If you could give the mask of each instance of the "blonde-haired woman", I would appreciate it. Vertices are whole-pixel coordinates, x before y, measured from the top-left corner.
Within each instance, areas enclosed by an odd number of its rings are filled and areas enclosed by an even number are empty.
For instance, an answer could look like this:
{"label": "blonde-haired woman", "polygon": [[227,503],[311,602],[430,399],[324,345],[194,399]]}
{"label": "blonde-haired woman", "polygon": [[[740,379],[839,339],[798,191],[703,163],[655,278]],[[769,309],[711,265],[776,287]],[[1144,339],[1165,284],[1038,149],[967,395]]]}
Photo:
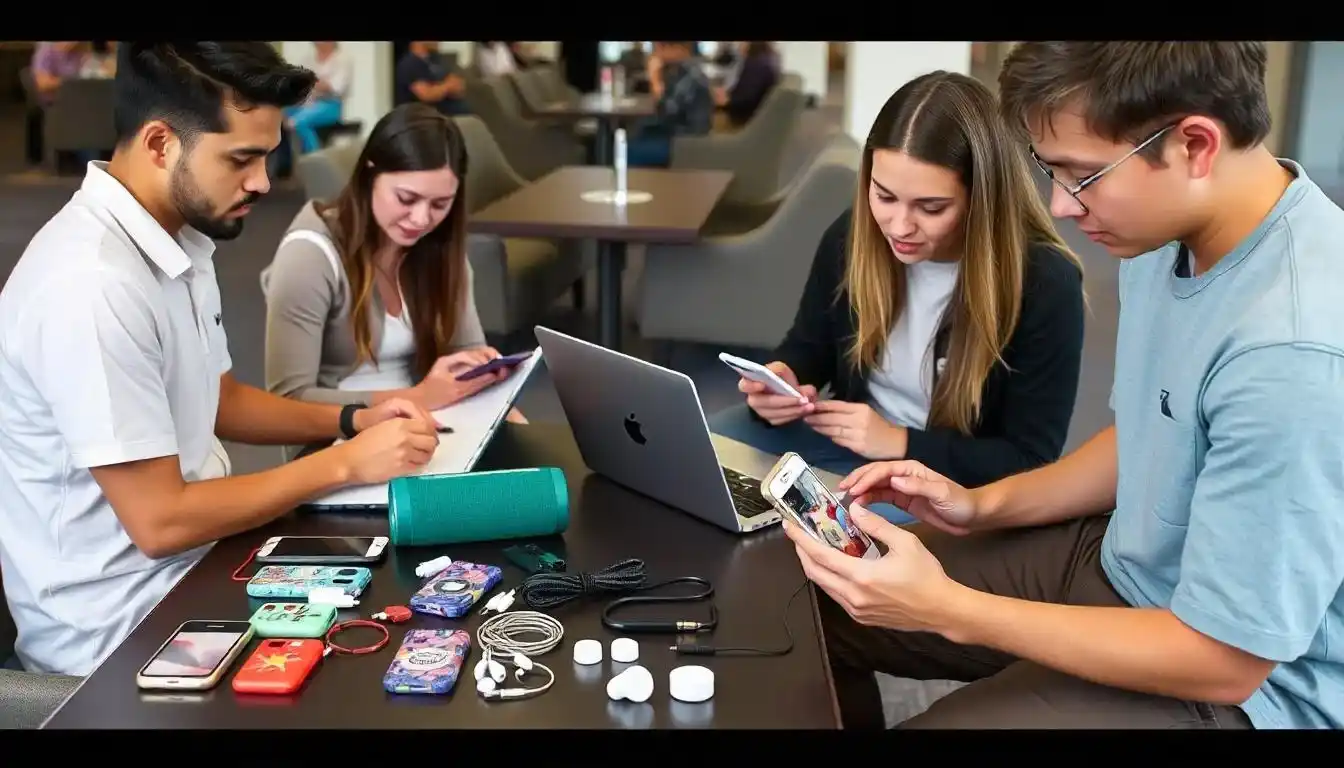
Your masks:
{"label": "blonde-haired woman", "polygon": [[[913,459],[970,488],[1056,460],[1062,452],[1075,402],[1083,338],[1085,305],[1080,262],[1056,232],[1031,175],[1024,152],[999,115],[993,95],[976,79],[937,71],[909,82],[892,96],[876,118],[865,146],[861,178],[852,210],[836,221],[822,238],[793,326],[767,365],[805,394],[804,400],[771,394],[760,383],[740,381],[747,403],[715,416],[713,431],[773,453],[796,451],[814,465],[843,475],[871,461]],[[903,513],[878,508],[894,520],[909,520]],[[816,396],[829,384],[831,398]]]}

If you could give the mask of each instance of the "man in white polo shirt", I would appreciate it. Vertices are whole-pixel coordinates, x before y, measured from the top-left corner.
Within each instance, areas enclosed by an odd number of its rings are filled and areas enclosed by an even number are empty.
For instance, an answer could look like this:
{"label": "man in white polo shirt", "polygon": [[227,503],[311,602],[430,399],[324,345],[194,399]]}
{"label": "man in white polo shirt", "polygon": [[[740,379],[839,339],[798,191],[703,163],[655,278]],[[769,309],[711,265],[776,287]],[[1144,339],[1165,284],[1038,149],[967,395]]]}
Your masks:
{"label": "man in white polo shirt", "polygon": [[[265,42],[198,42],[166,44],[122,43],[117,67],[115,121],[120,143],[110,164],[91,163],[80,191],[33,239],[0,294],[0,560],[8,603],[18,628],[17,657],[28,670],[83,675],[94,669],[218,539],[268,523],[306,499],[352,483],[382,482],[425,463],[438,443],[431,417],[410,403],[396,402],[362,410],[304,403],[271,395],[233,379],[210,240],[237,237],[249,206],[269,190],[264,161],[281,137],[282,108],[302,102],[315,82],[312,72],[289,65]],[[301,444],[341,435],[351,440],[270,471],[233,478],[220,439],[260,444]]]}

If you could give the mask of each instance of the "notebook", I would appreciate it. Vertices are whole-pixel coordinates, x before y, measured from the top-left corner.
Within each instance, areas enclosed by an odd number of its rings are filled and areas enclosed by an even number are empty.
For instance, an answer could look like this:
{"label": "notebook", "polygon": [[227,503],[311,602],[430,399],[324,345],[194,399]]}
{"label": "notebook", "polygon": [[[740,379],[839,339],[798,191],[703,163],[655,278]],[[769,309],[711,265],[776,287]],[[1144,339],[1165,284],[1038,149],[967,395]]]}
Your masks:
{"label": "notebook", "polygon": [[[440,442],[431,460],[415,474],[428,475],[463,473],[471,471],[512,408],[523,387],[542,357],[541,349],[534,349],[530,357],[518,365],[512,375],[465,400],[431,413],[440,424],[451,428],[452,432],[440,436]],[[361,511],[384,510],[388,505],[388,487],[386,483],[372,485],[352,486],[308,502],[307,506],[324,511]]]}

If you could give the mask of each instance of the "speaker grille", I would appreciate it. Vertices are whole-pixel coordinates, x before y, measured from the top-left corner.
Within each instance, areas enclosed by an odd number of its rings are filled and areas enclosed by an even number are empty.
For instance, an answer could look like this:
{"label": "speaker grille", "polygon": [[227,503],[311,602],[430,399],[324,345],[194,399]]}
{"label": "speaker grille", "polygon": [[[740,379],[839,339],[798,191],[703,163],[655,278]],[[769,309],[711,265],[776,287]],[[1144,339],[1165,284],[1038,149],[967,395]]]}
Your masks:
{"label": "speaker grille", "polygon": [[434,545],[551,535],[563,532],[568,526],[568,490],[563,472],[556,467],[446,475],[414,476],[395,479],[390,486],[389,521],[393,543],[400,545]]}

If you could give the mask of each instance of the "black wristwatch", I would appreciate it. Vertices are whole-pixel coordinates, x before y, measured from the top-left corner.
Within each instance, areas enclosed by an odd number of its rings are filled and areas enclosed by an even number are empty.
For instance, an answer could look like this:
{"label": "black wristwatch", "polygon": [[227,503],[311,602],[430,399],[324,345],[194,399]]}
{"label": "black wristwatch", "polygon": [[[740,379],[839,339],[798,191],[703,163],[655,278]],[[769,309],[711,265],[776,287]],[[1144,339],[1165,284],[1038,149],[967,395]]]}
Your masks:
{"label": "black wristwatch", "polygon": [[355,403],[344,405],[340,412],[339,421],[339,432],[342,438],[349,440],[354,439],[358,433],[354,425],[354,416],[357,411],[366,408],[364,404]]}

